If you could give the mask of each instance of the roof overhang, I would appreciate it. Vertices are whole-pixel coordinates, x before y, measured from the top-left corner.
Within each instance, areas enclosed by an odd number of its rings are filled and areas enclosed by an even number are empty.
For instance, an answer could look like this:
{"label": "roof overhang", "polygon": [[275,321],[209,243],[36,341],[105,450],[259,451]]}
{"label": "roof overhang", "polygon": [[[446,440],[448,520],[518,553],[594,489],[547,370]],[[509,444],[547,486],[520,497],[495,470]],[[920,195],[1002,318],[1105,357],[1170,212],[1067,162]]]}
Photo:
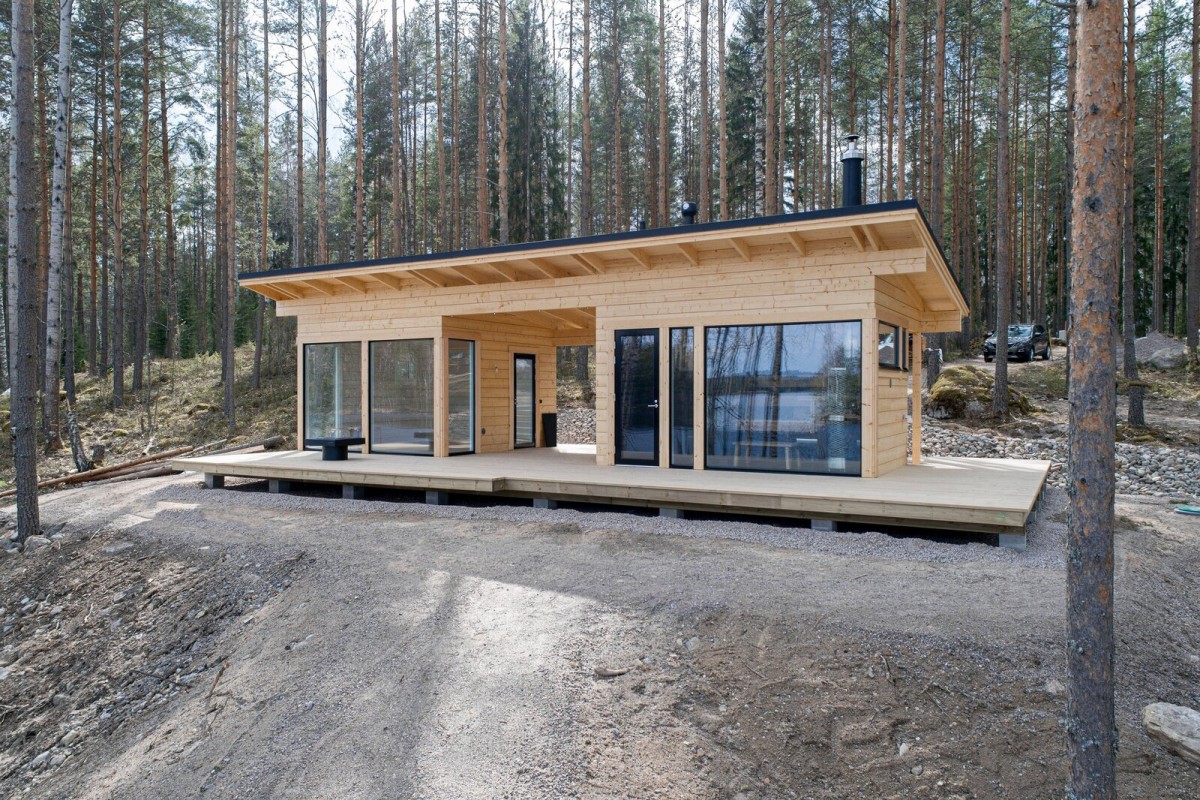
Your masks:
{"label": "roof overhang", "polygon": [[854,207],[611,234],[351,263],[310,266],[241,275],[240,285],[280,302],[371,294],[377,292],[464,287],[597,276],[618,268],[648,270],[695,267],[709,261],[734,259],[746,262],[784,252],[804,265],[867,263],[885,265],[888,274],[920,275],[914,285],[925,306],[945,326],[952,315],[959,320],[968,314],[967,304],[917,203],[911,200]]}

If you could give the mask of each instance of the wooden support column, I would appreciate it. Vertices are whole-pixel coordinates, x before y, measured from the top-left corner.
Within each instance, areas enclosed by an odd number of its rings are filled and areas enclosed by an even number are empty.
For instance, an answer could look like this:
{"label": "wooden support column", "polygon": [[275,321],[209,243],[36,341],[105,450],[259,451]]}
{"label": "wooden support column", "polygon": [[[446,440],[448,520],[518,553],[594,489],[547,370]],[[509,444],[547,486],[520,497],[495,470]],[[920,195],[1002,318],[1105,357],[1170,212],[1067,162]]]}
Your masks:
{"label": "wooden support column", "polygon": [[613,466],[615,462],[615,349],[614,330],[598,320],[596,331],[596,361],[595,398],[596,418],[597,464],[603,466]]}
{"label": "wooden support column", "polygon": [[862,445],[861,454],[861,475],[865,478],[875,478],[878,474],[877,441],[878,375],[878,363],[877,340],[878,321],[875,317],[862,320],[862,393],[861,426]]}
{"label": "wooden support column", "polygon": [[297,384],[296,431],[297,436],[295,450],[304,450],[305,426],[305,399],[304,384],[305,358],[305,346],[303,342],[297,342],[297,359],[296,380]]}
{"label": "wooden support column", "polygon": [[704,470],[704,455],[706,451],[705,426],[706,395],[706,338],[704,325],[696,325],[693,334],[693,412],[694,418],[693,441],[693,469]]}
{"label": "wooden support column", "polygon": [[440,334],[434,340],[434,430],[433,453],[434,457],[449,457],[449,410],[448,339]]}
{"label": "wooden support column", "polygon": [[919,332],[913,331],[913,355],[911,367],[912,387],[912,419],[911,464],[921,464],[922,434],[922,395],[923,373],[922,363],[923,353],[923,335]]}

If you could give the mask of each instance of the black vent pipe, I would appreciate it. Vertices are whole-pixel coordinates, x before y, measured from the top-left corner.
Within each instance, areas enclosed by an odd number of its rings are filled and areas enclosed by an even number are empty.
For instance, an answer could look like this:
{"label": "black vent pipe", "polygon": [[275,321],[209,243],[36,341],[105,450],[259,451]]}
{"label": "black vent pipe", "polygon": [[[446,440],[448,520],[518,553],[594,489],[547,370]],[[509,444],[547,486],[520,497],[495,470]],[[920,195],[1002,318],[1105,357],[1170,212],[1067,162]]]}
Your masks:
{"label": "black vent pipe", "polygon": [[858,134],[850,134],[844,137],[848,146],[842,159],[843,169],[843,207],[852,207],[862,205],[862,168],[863,158],[857,147]]}

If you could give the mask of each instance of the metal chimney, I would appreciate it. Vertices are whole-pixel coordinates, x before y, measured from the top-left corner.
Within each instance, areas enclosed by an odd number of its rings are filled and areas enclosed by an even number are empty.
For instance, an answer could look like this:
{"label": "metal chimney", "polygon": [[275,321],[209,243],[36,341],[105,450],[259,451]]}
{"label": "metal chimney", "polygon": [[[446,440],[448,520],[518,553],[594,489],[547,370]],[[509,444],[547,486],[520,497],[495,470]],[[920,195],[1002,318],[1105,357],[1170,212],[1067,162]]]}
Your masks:
{"label": "metal chimney", "polygon": [[694,202],[689,201],[683,203],[681,207],[681,213],[684,220],[684,224],[694,224],[698,213],[698,205]]}
{"label": "metal chimney", "polygon": [[842,158],[843,170],[843,207],[862,206],[862,170],[863,156],[858,152],[857,141],[860,135],[854,134],[848,134],[844,138],[847,143],[847,148]]}

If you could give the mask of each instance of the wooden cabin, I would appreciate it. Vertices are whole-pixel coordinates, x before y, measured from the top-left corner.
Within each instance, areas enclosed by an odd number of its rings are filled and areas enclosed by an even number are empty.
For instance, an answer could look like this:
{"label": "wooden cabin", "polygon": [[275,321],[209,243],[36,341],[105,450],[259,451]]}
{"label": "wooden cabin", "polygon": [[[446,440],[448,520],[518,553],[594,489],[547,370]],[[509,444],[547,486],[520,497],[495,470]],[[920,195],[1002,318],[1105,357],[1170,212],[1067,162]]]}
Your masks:
{"label": "wooden cabin", "polygon": [[[916,202],[899,202],[361,262],[312,266],[243,275],[240,284],[277,302],[277,314],[296,317],[298,336],[298,440],[362,436],[362,453],[441,458],[543,446],[556,401],[556,347],[575,345],[596,346],[596,463],[693,469],[878,477],[905,465],[909,450],[909,377],[919,366],[923,333],[959,331],[968,307]],[[915,412],[911,452],[920,459],[920,414]]]}

